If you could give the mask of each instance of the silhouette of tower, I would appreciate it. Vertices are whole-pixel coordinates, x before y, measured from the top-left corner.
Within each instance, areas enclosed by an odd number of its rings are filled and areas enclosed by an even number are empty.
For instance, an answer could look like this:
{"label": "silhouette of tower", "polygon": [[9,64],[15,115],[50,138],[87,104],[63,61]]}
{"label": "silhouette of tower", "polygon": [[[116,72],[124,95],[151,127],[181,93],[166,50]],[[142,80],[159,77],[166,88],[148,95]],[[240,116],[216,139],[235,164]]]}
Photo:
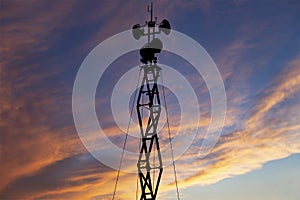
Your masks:
{"label": "silhouette of tower", "polygon": [[[147,42],[140,50],[141,61],[142,65],[141,68],[143,72],[143,79],[140,87],[136,104],[137,112],[141,135],[141,142],[139,158],[137,164],[141,193],[140,200],[155,200],[157,196],[159,186],[163,171],[163,167],[157,130],[159,120],[161,112],[161,104],[157,82],[160,75],[161,68],[157,64],[157,59],[156,54],[160,53],[163,47],[163,44],[160,39],[154,37],[162,32],[169,35],[171,28],[169,23],[165,18],[161,23],[157,23],[157,19],[153,20],[153,6],[151,2],[151,7],[148,6],[148,11],[151,15],[150,20],[144,25],[137,24],[133,26],[132,31],[134,38],[138,40],[143,36],[147,37]],[[144,111],[146,111],[146,118],[144,115]]]}

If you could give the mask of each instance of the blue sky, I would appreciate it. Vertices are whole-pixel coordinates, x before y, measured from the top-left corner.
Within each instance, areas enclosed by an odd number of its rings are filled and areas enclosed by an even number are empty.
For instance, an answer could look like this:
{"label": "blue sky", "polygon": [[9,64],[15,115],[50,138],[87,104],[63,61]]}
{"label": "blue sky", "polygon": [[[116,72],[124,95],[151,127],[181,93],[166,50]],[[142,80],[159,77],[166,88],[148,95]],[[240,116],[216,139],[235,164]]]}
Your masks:
{"label": "blue sky", "polygon": [[[182,199],[238,200],[243,199],[282,199],[295,200],[299,199],[298,185],[300,185],[299,157],[300,149],[300,100],[300,2],[296,0],[279,1],[263,0],[220,0],[170,1],[154,1],[154,11],[159,21],[166,18],[170,21],[173,29],[182,32],[200,43],[214,60],[224,81],[227,98],[227,114],[224,129],[216,145],[207,157],[199,158],[196,153],[203,139],[199,137],[176,163]],[[74,81],[81,64],[90,51],[108,37],[129,29],[136,23],[142,24],[148,17],[146,9],[150,1],[130,0],[126,1],[64,0],[25,1],[3,0],[0,3],[0,118],[0,177],[0,199],[111,199],[116,172],[91,156],[80,140],[75,127],[72,114],[72,93]],[[138,52],[132,52],[117,59],[106,71],[106,77],[99,82],[96,95],[96,107],[99,122],[113,143],[122,147],[124,135],[113,120],[110,109],[110,97],[114,85],[123,74],[139,64]],[[210,114],[210,98],[204,81],[187,62],[166,51],[157,59],[163,64],[169,65],[190,80],[197,95],[202,116],[198,125],[200,133],[205,133],[209,124]],[[136,183],[136,174],[121,173],[117,195],[118,199],[132,199],[135,194],[135,187],[127,187]],[[171,167],[166,167],[158,199],[176,199]],[[172,92],[168,92],[167,98],[170,108],[170,121],[175,135],[188,133],[175,133],[178,125],[178,101]],[[130,137],[129,143],[134,150],[139,140]],[[161,137],[163,146],[166,137],[162,130]],[[186,127],[196,125],[187,123]]]}

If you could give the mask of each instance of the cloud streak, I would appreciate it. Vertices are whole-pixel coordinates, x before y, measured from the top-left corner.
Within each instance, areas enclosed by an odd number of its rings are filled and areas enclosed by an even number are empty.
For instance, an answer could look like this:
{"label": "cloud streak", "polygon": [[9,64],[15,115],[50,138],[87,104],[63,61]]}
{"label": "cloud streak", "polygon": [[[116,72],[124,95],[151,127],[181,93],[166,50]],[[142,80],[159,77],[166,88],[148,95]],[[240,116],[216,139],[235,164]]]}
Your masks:
{"label": "cloud streak", "polygon": [[[128,2],[127,4],[106,2],[98,4],[83,4],[79,1],[65,2],[54,1],[21,3],[17,1],[1,1],[0,50],[1,54],[0,65],[0,133],[0,178],[0,198],[33,199],[111,199],[116,172],[95,160],[84,148],[78,137],[72,121],[71,104],[71,89],[76,72],[85,54],[96,44],[111,34],[127,29],[134,23],[143,23],[135,20],[139,16],[146,16],[144,10],[136,10],[137,7],[144,7],[144,3]],[[188,151],[176,162],[180,188],[187,188],[193,185],[209,185],[224,179],[240,175],[261,168],[265,162],[283,158],[295,153],[300,153],[299,101],[300,75],[300,56],[281,66],[282,70],[278,77],[270,80],[272,84],[266,85],[255,97],[254,106],[250,108],[241,108],[243,103],[247,102],[250,97],[249,92],[243,89],[252,86],[243,81],[250,77],[254,70],[248,69],[253,65],[266,63],[272,53],[264,54],[252,64],[242,56],[263,46],[267,46],[277,38],[268,37],[267,43],[258,44],[252,41],[262,37],[271,25],[263,21],[258,27],[254,21],[250,26],[235,30],[236,36],[241,36],[224,48],[225,56],[220,54],[217,60],[225,80],[229,99],[228,116],[224,133],[210,155],[202,159],[198,158],[199,146],[204,138],[200,134]],[[136,174],[121,173],[117,194],[119,199],[131,199],[135,194]],[[183,128],[187,135],[190,126],[199,126],[201,133],[205,131],[210,122],[210,115],[207,88],[201,86],[197,88],[203,101],[200,107],[205,112],[198,124],[185,124]],[[111,124],[111,115],[99,116],[105,124],[105,132],[114,143],[120,146],[123,141],[120,129]],[[163,176],[163,182],[160,188],[161,198],[174,189],[174,179],[171,167],[166,167]],[[178,1],[171,5],[166,1],[160,1],[159,18],[171,15],[176,19],[178,9],[182,3]],[[208,17],[215,8],[211,1],[194,1],[183,6],[188,12],[190,8],[200,8]],[[174,110],[171,120],[171,130],[174,134],[178,129],[177,104],[170,101],[170,111]],[[168,136],[165,128],[160,134],[162,145],[168,145]],[[130,150],[134,151],[135,139],[131,139],[128,144]],[[107,101],[107,98],[97,98],[96,102],[100,104]],[[197,79],[190,75],[192,82],[197,85]],[[131,163],[130,167],[135,168],[137,164]],[[238,68],[241,63],[246,67]],[[171,159],[166,155],[165,160]],[[184,9],[179,12],[185,14]]]}
{"label": "cloud streak", "polygon": [[[300,58],[299,56],[287,64],[287,68],[277,79],[276,84],[272,87],[265,90],[264,94],[258,102],[257,106],[253,108],[253,114],[247,119],[243,130],[233,132],[220,138],[219,142],[209,157],[202,160],[195,159],[194,164],[194,173],[183,179],[179,184],[183,187],[187,187],[194,184],[205,185],[215,183],[223,179],[246,173],[253,170],[261,168],[263,164],[269,161],[284,158],[292,154],[300,153],[299,139],[300,127],[296,121],[299,121],[300,115],[294,112],[289,111],[295,107],[299,107],[299,102],[296,102],[296,105],[285,104],[278,108],[277,106],[285,100],[292,98],[296,93],[299,98],[299,86],[300,82],[299,75],[299,64]],[[271,120],[269,115],[273,112],[284,112],[285,117],[278,115],[282,121],[275,120]],[[180,166],[179,169],[183,169],[185,165]],[[200,168],[196,166],[205,166]]]}

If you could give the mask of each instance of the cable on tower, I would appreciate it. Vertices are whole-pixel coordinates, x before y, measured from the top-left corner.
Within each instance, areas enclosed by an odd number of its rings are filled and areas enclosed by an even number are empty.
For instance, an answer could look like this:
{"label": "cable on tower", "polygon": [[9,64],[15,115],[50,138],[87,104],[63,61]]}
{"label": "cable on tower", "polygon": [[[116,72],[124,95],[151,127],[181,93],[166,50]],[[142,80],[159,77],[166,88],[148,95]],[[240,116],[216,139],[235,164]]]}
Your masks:
{"label": "cable on tower", "polygon": [[161,73],[162,86],[161,86],[162,88],[165,107],[166,113],[166,118],[168,130],[169,141],[170,145],[171,151],[172,162],[174,175],[175,183],[176,187],[177,199],[180,200],[179,190],[178,183],[176,168],[174,159],[174,155],[172,142],[170,128],[168,116],[168,111],[167,107],[165,91],[164,87],[163,74]]}
{"label": "cable on tower", "polygon": [[135,87],[136,89],[134,97],[132,104],[130,113],[130,117],[129,119],[127,128],[124,142],[123,146],[122,153],[120,161],[118,170],[115,184],[113,193],[112,200],[114,200],[116,192],[119,179],[120,175],[120,173],[124,156],[124,154],[128,137],[129,130],[132,117],[134,105],[135,101],[136,101],[137,93],[138,90],[137,89],[139,84],[141,73],[141,68],[138,75],[138,79],[136,87]]}

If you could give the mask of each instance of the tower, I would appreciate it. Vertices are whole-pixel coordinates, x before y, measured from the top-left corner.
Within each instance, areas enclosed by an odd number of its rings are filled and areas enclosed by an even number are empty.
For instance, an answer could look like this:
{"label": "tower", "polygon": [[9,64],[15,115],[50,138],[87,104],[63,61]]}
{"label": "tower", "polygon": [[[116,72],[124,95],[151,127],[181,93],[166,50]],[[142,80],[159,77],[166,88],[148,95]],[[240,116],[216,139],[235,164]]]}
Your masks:
{"label": "tower", "polygon": [[[161,69],[157,64],[157,59],[156,54],[160,53],[163,47],[162,41],[154,36],[162,33],[169,34],[170,32],[170,23],[165,19],[158,25],[156,17],[153,21],[153,6],[151,2],[151,7],[147,6],[151,16],[150,19],[146,24],[142,26],[139,24],[134,25],[132,29],[133,36],[135,39],[139,39],[144,36],[147,37],[147,42],[140,50],[141,61],[142,65],[141,68],[143,72],[143,77],[139,91],[136,106],[137,113],[141,135],[141,140],[139,157],[137,165],[141,193],[140,200],[155,200],[157,196],[159,186],[163,171],[163,166],[159,143],[159,139],[157,130],[161,111],[161,104],[157,82],[160,75]],[[144,115],[144,110],[146,110],[146,118]]]}

